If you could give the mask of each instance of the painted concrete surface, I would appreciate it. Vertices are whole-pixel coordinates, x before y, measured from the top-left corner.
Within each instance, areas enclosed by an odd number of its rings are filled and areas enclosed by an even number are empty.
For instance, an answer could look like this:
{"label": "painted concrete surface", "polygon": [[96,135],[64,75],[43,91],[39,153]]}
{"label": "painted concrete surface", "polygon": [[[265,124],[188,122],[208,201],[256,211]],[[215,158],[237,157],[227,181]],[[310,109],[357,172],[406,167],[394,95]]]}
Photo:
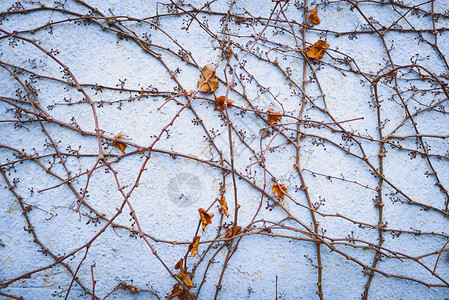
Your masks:
{"label": "painted concrete surface", "polygon": [[[217,299],[317,299],[317,253],[315,243],[295,238],[311,238],[306,229],[314,226],[302,184],[296,169],[296,150],[282,135],[261,139],[269,125],[249,109],[243,93],[260,111],[282,111],[286,137],[296,136],[296,119],[301,109],[301,93],[276,66],[288,71],[292,81],[302,85],[303,60],[287,22],[278,25],[289,32],[247,21],[239,25],[234,19],[230,22],[228,39],[244,47],[251,47],[255,37],[262,33],[252,51],[266,61],[251,54],[244,57],[244,68],[236,64],[245,53],[233,47],[235,57],[230,62],[245,85],[238,84],[228,95],[234,102],[228,113],[234,127],[244,132],[246,145],[233,133],[234,168],[249,181],[236,177],[239,208],[238,223],[250,233],[288,218],[287,211],[304,225],[289,219],[281,223],[286,227],[270,229],[275,236],[254,233],[243,236],[224,273]],[[368,80],[341,62],[349,56],[360,71],[371,80],[382,74],[389,62],[381,40],[373,34],[344,35],[326,34],[312,29],[346,32],[366,27],[368,23],[348,2],[325,5],[318,1],[308,4],[309,9],[317,7],[321,22],[306,33],[309,46],[319,39],[326,39],[331,46],[322,60],[313,64],[319,84],[308,68],[306,93],[318,107],[327,107],[335,121],[308,102],[303,119],[332,125],[302,127],[300,165],[311,201],[316,204],[319,235],[335,243],[336,251],[321,245],[323,299],[361,299],[369,276],[360,264],[371,266],[376,253],[371,246],[379,244],[379,210],[375,205],[379,180],[369,163],[379,169],[379,136],[373,87]],[[160,17],[157,28],[139,20],[158,21],[152,16],[177,12],[166,1],[139,0],[135,1],[91,0],[86,2],[106,16],[134,17],[120,24],[140,38],[146,36],[156,47],[149,48],[162,55],[165,66],[134,42],[96,24],[65,22],[22,36],[35,39],[43,49],[59,51],[55,57],[69,67],[80,83],[100,84],[118,89],[98,91],[91,87],[84,88],[96,104],[99,126],[106,137],[115,137],[122,131],[126,140],[146,148],[185,104],[186,97],[177,94],[175,101],[151,95],[135,101],[136,92],[120,91],[120,85],[127,89],[180,94],[167,70],[176,71],[176,80],[188,91],[196,92],[201,70],[174,55],[185,48],[198,66],[215,65],[218,78],[231,80],[231,75],[220,55],[219,43],[206,32],[211,32],[222,38],[223,19],[232,1],[214,0],[209,9],[220,14],[199,13],[196,20],[187,14]],[[390,257],[383,256],[376,268],[382,272],[416,279],[412,280],[376,274],[371,283],[368,299],[449,299],[449,259],[445,250],[448,239],[448,216],[444,214],[446,197],[430,173],[429,161],[437,172],[441,186],[449,189],[449,139],[429,136],[448,136],[449,120],[447,97],[431,78],[427,80],[410,79],[414,74],[400,73],[399,88],[403,91],[414,84],[417,90],[435,89],[436,93],[403,92],[412,113],[441,100],[441,106],[418,115],[415,120],[431,155],[428,159],[405,149],[421,149],[416,138],[397,139],[403,149],[387,144],[383,165],[385,178],[393,185],[383,182],[383,223],[385,227],[383,249]],[[225,185],[230,217],[221,217],[217,202],[223,183],[218,151],[211,145],[198,119],[198,115],[227,162],[231,160],[228,131],[223,113],[214,109],[214,95],[199,92],[191,104],[197,115],[187,108],[181,112],[167,133],[163,133],[155,148],[183,154],[177,157],[161,152],[153,152],[130,199],[142,230],[157,240],[148,240],[172,272],[177,261],[185,255],[199,224],[198,208],[208,208],[215,215],[211,225],[198,233],[203,241],[215,240],[220,218],[229,225],[233,220],[235,210],[233,177],[227,173]],[[12,165],[8,163],[20,158],[14,150],[0,147],[0,162],[15,191],[31,209],[27,214],[40,241],[57,256],[62,256],[84,245],[107,224],[83,205],[77,213],[77,194],[31,159]],[[91,246],[86,257],[84,249],[64,261],[74,270],[81,264],[77,277],[92,292],[92,274],[96,280],[95,295],[102,299],[121,282],[152,291],[162,299],[168,296],[176,282],[138,234],[122,228],[109,228]],[[55,262],[32,240],[18,200],[9,189],[5,178],[0,177],[0,283]],[[38,91],[38,100],[53,118],[89,132],[95,132],[93,111],[80,92],[64,83],[39,77],[33,85]],[[418,63],[447,85],[449,70],[440,56],[414,32],[391,31],[384,37],[396,67]],[[19,128],[12,122],[1,122],[0,143],[40,157],[38,161],[60,177],[67,178],[67,170],[53,158],[55,151],[38,122],[25,123]],[[72,278],[65,267],[57,265],[0,289],[3,293],[31,299],[65,298]],[[61,151],[93,155],[67,158],[66,165],[73,176],[91,169],[97,160],[98,144],[95,136],[87,136],[49,121],[44,126]],[[4,38],[0,40],[1,62],[23,67],[39,74],[64,80],[61,66],[30,43]],[[198,299],[213,299],[227,252],[222,240],[204,255],[208,243],[200,244],[198,256],[188,259],[189,272],[198,263],[191,292],[196,293],[208,268]],[[95,171],[89,179],[87,203],[110,219],[124,201],[113,175],[103,168]],[[248,1],[238,0],[232,8],[231,13],[248,18],[269,17],[273,10],[282,19],[303,24],[302,1],[279,2],[264,0]],[[401,7],[360,3],[359,7],[365,14],[388,26],[400,18],[395,27],[433,29],[432,19],[418,12],[414,14]],[[113,164],[119,182],[126,194],[135,182],[144,161],[146,152],[123,156],[110,140],[103,139],[104,151],[121,158]],[[49,10],[11,15],[1,21],[1,29],[8,32],[27,30],[68,18],[68,13]],[[381,118],[385,135],[393,131],[407,115],[392,86],[378,84],[378,94],[382,101]],[[14,98],[21,88],[8,71],[3,67],[0,71],[0,97]],[[273,196],[273,176],[287,187],[284,209],[262,194],[251,182]],[[45,5],[88,15],[89,9],[76,1],[39,1]],[[158,299],[151,293],[118,289],[107,299]],[[434,12],[441,14],[435,28],[449,28],[448,1],[435,1]],[[333,131],[336,119],[348,131],[366,138],[357,138],[365,152],[343,134]],[[262,151],[270,146],[277,146],[265,154],[266,174],[254,161],[252,150]],[[124,211],[114,222],[137,229],[126,204]],[[16,112],[3,100],[0,105],[1,120],[15,120]],[[437,41],[447,58],[449,46],[449,31],[442,30]],[[91,299],[76,282],[67,298],[74,299]],[[409,119],[394,135],[407,136],[417,133]],[[86,187],[87,175],[71,180],[77,192]],[[0,11],[8,11],[17,1],[0,1]],[[201,9],[206,1],[176,1]],[[227,93],[226,85],[222,83],[216,93],[217,97]],[[410,203],[405,196],[441,211]],[[25,8],[39,7],[32,1],[21,1]],[[295,36],[301,37],[300,25],[294,25]],[[257,223],[251,223],[260,205]],[[428,2],[421,7],[427,11],[432,10]],[[126,153],[139,149],[128,145]],[[221,230],[220,240],[225,238],[227,230]],[[416,281],[442,286],[428,287]],[[28,80],[30,74],[17,74]],[[427,31],[423,37],[433,40]],[[397,11],[407,15],[402,20]],[[285,15],[278,14],[281,5]]]}

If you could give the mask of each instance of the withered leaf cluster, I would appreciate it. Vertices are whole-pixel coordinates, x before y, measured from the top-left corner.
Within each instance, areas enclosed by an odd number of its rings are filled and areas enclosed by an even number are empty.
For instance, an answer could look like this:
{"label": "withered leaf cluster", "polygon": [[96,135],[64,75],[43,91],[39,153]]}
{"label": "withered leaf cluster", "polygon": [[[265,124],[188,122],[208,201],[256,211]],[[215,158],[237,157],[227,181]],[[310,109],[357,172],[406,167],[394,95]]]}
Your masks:
{"label": "withered leaf cluster", "polygon": [[190,274],[184,270],[183,263],[184,262],[182,258],[177,262],[177,263],[174,268],[180,272],[174,275],[182,282],[184,286],[183,287],[180,283],[176,283],[173,287],[171,295],[166,299],[173,299],[174,297],[178,297],[178,299],[191,299],[194,295],[193,293],[189,291],[193,286],[193,283],[191,279],[188,275]]}

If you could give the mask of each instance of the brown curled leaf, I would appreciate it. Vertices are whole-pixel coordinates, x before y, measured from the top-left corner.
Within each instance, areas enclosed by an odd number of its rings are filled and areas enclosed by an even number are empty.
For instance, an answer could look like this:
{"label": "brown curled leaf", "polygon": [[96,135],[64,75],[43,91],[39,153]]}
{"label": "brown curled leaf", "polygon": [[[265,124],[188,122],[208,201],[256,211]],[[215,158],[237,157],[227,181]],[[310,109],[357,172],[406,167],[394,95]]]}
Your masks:
{"label": "brown curled leaf", "polygon": [[287,190],[288,189],[284,186],[286,185],[282,183],[280,184],[273,185],[272,189],[275,195],[279,197],[283,200],[284,200],[284,194]]}
{"label": "brown curled leaf", "polygon": [[183,270],[183,260],[182,258],[176,263],[175,268],[177,270]]}
{"label": "brown curled leaf", "polygon": [[202,73],[199,81],[198,82],[198,87],[200,92],[206,92],[210,93],[216,90],[219,86],[219,82],[215,75],[215,70],[212,65],[208,64],[202,69]]}
{"label": "brown curled leaf", "polygon": [[178,299],[183,299],[181,298],[185,291],[179,287],[182,286],[178,283],[176,283],[173,287],[172,292],[167,299],[167,300],[174,299],[172,298],[178,297]]}
{"label": "brown curled leaf", "polygon": [[220,212],[225,215],[227,216],[225,217],[229,217],[230,213],[229,215],[227,203],[225,197],[223,196],[222,195],[219,201],[219,202],[221,208]]}
{"label": "brown curled leaf", "polygon": [[234,236],[239,234],[241,230],[241,226],[232,226],[231,230],[230,230],[226,236],[226,238],[230,238]]}
{"label": "brown curled leaf", "polygon": [[200,238],[199,236],[195,236],[193,239],[193,242],[190,244],[189,245],[188,250],[191,251],[191,257],[193,257],[198,253],[198,249]]}
{"label": "brown curled leaf", "polygon": [[[215,105],[214,110],[224,110],[225,108],[225,96],[220,96],[216,98]],[[233,100],[227,99],[227,106],[228,106],[233,103]]]}
{"label": "brown curled leaf", "polygon": [[203,230],[208,226],[206,225],[212,224],[211,219],[213,218],[214,214],[210,214],[206,212],[203,208],[199,208],[201,209],[198,209],[199,215],[200,213],[200,217],[202,224],[202,228]]}
{"label": "brown curled leaf", "polygon": [[307,49],[306,54],[307,57],[312,58],[318,60],[322,59],[326,51],[329,47],[329,45],[326,41],[320,40],[317,41],[317,42]]}
{"label": "brown curled leaf", "polygon": [[115,135],[114,140],[112,145],[116,147],[121,150],[122,153],[125,153],[125,150],[127,146],[125,143],[118,141],[116,140],[118,139],[122,139],[122,132],[120,132],[116,137]]}
{"label": "brown curled leaf", "polygon": [[187,289],[191,289],[189,288],[193,287],[193,283],[189,276],[188,278],[188,273],[184,272],[185,273],[178,273],[174,275],[179,278],[183,283]]}
{"label": "brown curled leaf", "polygon": [[318,13],[317,8],[315,8],[310,11],[310,16],[309,14],[308,20],[312,23],[317,25],[320,24],[320,20],[318,16]]}
{"label": "brown curled leaf", "polygon": [[175,266],[175,270],[180,270],[180,272],[174,275],[178,278],[179,278],[186,288],[189,289],[193,286],[193,283],[189,276],[188,278],[188,273],[184,270],[183,265],[183,259],[181,258],[177,263]]}
{"label": "brown curled leaf", "polygon": [[231,48],[227,48],[225,51],[225,56],[226,54],[227,59],[230,59],[231,58],[233,54],[233,50]]}
{"label": "brown curled leaf", "polygon": [[194,299],[192,298],[196,295],[195,294],[189,291],[182,288],[180,283],[176,283],[173,287],[172,292],[167,299],[168,300],[178,297],[178,300],[181,300]]}
{"label": "brown curled leaf", "polygon": [[281,120],[282,120],[282,116],[281,116],[279,111],[277,111],[267,110],[267,114],[268,122],[271,123],[275,123]]}

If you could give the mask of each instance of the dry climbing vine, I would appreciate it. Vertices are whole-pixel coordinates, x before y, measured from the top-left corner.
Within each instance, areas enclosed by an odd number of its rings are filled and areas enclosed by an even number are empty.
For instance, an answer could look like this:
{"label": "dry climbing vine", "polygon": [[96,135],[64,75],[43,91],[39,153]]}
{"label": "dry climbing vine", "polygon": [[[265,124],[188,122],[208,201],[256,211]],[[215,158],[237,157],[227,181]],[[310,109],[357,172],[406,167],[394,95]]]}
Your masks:
{"label": "dry climbing vine", "polygon": [[[221,299],[254,298],[297,299],[395,298],[415,294],[438,300],[449,292],[449,236],[446,231],[449,214],[449,64],[449,13],[447,1],[358,1],[228,0],[192,1],[122,1],[113,5],[94,0],[2,1],[0,16],[0,171],[1,175],[0,295],[11,299],[80,298],[102,299],[142,296],[158,299]],[[27,291],[29,287],[38,287],[37,293]]]}

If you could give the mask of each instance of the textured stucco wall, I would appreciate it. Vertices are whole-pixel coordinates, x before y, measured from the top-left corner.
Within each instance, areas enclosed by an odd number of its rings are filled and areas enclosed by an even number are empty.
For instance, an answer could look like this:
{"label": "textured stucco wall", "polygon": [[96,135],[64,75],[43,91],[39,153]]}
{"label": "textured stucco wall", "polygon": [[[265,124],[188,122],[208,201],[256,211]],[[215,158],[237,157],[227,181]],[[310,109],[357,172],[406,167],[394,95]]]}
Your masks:
{"label": "textured stucco wall", "polygon": [[[160,47],[166,47],[177,53],[180,48],[164,34],[167,33],[191,54],[199,67],[211,63],[217,66],[217,76],[224,80],[224,61],[219,59],[218,43],[194,20],[187,31],[183,29],[190,21],[188,15],[160,17],[160,31],[146,23],[123,21],[139,38],[146,32],[157,47],[149,47],[161,55],[166,67],[130,39],[118,40],[116,34],[97,25],[65,23],[22,36],[38,40],[41,47],[60,51],[55,57],[68,66],[79,82],[116,87],[126,78],[125,88],[173,92],[176,85],[166,70],[181,69],[176,78],[186,90],[196,91],[200,70]],[[187,107],[176,119],[167,136],[165,132],[154,148],[182,153],[202,161],[153,152],[137,187],[129,198],[143,231],[159,241],[148,240],[173,273],[176,262],[185,255],[198,227],[198,208],[208,208],[219,195],[223,179],[221,170],[204,162],[218,163],[218,154],[204,137],[204,129],[194,123],[195,116]],[[302,129],[309,135],[302,140],[300,164],[312,203],[325,199],[317,217],[322,235],[334,239],[354,238],[374,245],[378,244],[378,229],[358,225],[340,216],[377,226],[379,214],[374,204],[379,180],[365,162],[350,155],[328,142],[321,144],[313,135],[329,139],[358,156],[366,155],[369,162],[378,168],[379,142],[359,138],[365,154],[355,144],[351,146],[328,127],[306,127]],[[38,161],[63,178],[67,178],[67,170],[60,164],[52,164],[54,151],[38,122],[24,123],[22,128],[14,128],[14,123],[4,121],[0,126],[0,161],[10,182],[18,178],[14,191],[32,208],[27,214],[40,241],[56,255],[61,256],[81,247],[108,223],[102,219],[92,223],[93,213],[84,206],[76,213],[77,198],[67,185],[48,173],[35,161],[29,159],[12,167],[7,163],[18,158],[8,146],[41,156]],[[315,299],[317,289],[316,246],[313,242],[254,234],[243,237],[224,274],[219,299],[275,299],[293,299]],[[427,232],[423,235],[403,233],[398,237],[385,230],[383,247],[393,255],[416,257],[442,249],[447,241],[448,217],[443,213],[408,204],[406,198],[396,193],[398,189],[416,201],[443,210],[446,195],[435,185],[435,178],[427,175],[430,163],[421,156],[411,160],[410,152],[387,146],[383,166],[385,176],[395,187],[383,183],[383,222],[390,229]],[[319,37],[327,40],[332,51],[314,66],[326,100],[327,109],[337,121],[356,120],[342,124],[347,131],[378,140],[377,112],[373,102],[373,87],[366,81],[382,73],[388,58],[380,39],[372,34],[359,34],[355,39],[328,33]],[[141,237],[121,228],[108,228],[91,246],[77,276],[87,288],[92,289],[91,265],[96,282],[95,291],[100,299],[121,282],[156,292],[162,299],[170,293],[175,282]],[[292,80],[301,85],[303,59],[298,51],[293,36],[269,26],[263,34],[270,42],[259,41],[256,50],[268,53],[269,63],[247,54],[244,66],[255,78],[251,81],[241,68],[237,72],[244,75],[245,91],[239,83],[236,88],[263,112],[270,109],[295,117],[300,112],[301,94],[272,63],[276,58],[283,69],[290,68]],[[183,106],[173,101],[151,96],[140,99],[96,106],[99,126],[106,136],[115,137],[120,131],[134,144],[147,147]],[[31,234],[23,229],[27,225],[17,198],[8,188],[5,178],[0,176],[0,282],[55,262],[33,240]],[[266,153],[265,161],[269,175],[258,166],[249,167],[253,153],[234,135],[235,169],[271,194],[272,176],[285,185],[294,202],[286,197],[285,208],[306,226],[314,228],[295,165],[295,149],[281,135],[272,141],[278,148]],[[360,299],[368,278],[357,263],[321,245],[324,299]],[[84,99],[79,91],[60,82],[38,78],[33,85],[38,91],[38,101],[56,119],[94,133],[94,118],[90,104],[54,105],[69,99],[74,103]],[[58,265],[11,284],[0,292],[32,299],[64,298],[72,277],[64,266]],[[387,45],[395,44],[390,54],[396,66],[407,65],[419,52],[419,63],[438,76],[449,73],[440,56],[413,32],[391,32],[386,35]],[[98,147],[96,136],[86,136],[51,122],[44,122],[46,129],[63,153],[73,149],[92,156],[67,158],[66,165],[73,176],[92,168],[97,159]],[[62,78],[61,66],[29,43],[2,37],[0,41],[1,62],[23,67],[49,77]],[[427,287],[416,282],[376,274],[371,284],[370,299],[443,299],[449,295],[448,287]],[[267,198],[261,199],[261,192],[237,176],[237,192],[240,208],[238,221],[242,228],[250,224],[261,202],[262,207],[256,219],[275,223],[289,216],[279,205],[266,210]],[[87,203],[107,217],[113,216],[124,200],[111,173],[102,168],[95,171],[89,180]],[[211,134],[218,134],[214,141],[229,163],[230,159],[228,128],[213,106],[213,96],[199,92],[191,104]],[[385,273],[403,275],[434,284],[446,284],[431,274],[438,254],[420,258],[420,264],[411,259],[383,258],[376,267]],[[317,1],[322,23],[314,28],[339,32],[351,31],[368,23],[347,3],[324,6]],[[246,141],[253,150],[260,151],[260,137],[267,124],[250,110],[242,117],[238,107],[249,108],[242,96],[230,90],[229,96],[237,107],[227,108],[234,127],[245,131]],[[156,15],[156,0],[110,1],[85,1],[107,16],[128,16],[140,19]],[[26,30],[68,18],[67,14],[56,11],[39,11],[7,16],[0,27],[7,32]],[[379,84],[378,91],[382,101],[381,119],[388,119],[383,130],[386,135],[403,121],[405,110],[390,87]],[[420,133],[446,136],[449,132],[448,105],[446,100],[439,111],[431,110],[416,117]],[[145,153],[123,156],[113,165],[126,194],[134,183],[145,158]],[[239,1],[232,8],[232,14],[268,18],[276,3],[268,0]],[[227,250],[225,246],[210,265],[199,299],[213,299]],[[250,26],[230,22],[231,40],[244,46],[265,28],[261,25]],[[400,18],[391,6],[359,4],[364,13],[387,25]],[[94,101],[114,101],[134,96],[139,93],[84,87]],[[0,71],[0,97],[16,98],[16,90],[21,88],[8,71],[4,67]],[[338,249],[370,267],[376,254],[373,250],[337,245]],[[432,165],[438,172],[441,185],[449,188],[449,157],[430,157]],[[411,110],[418,109],[445,95],[404,93]],[[222,15],[202,13],[197,18],[222,39]],[[309,237],[297,222],[286,219],[284,229],[273,229],[272,233],[294,237]],[[212,224],[199,234],[203,242],[216,237],[220,214],[216,202],[209,211],[215,214]],[[200,284],[208,262],[224,242],[217,242],[198,266],[192,292]],[[424,137],[433,154],[448,155],[448,139]],[[233,178],[227,174],[225,188],[231,217],[222,220],[229,224],[235,215]],[[302,11],[298,1],[291,1],[285,8],[285,16],[302,24]],[[436,23],[437,28],[449,27],[448,1],[435,1],[435,11],[446,15]],[[311,78],[305,92],[321,107],[325,107],[316,80]],[[401,75],[399,86],[405,90],[412,83],[420,89],[438,88],[428,80],[407,81],[407,75]],[[110,299],[146,299],[157,296],[144,292],[134,294],[121,290],[111,294]],[[304,117],[327,123],[334,122],[309,102]],[[432,28],[432,18],[407,14],[408,21],[418,28]],[[436,270],[439,277],[449,282],[449,262],[444,251]],[[334,59],[350,55],[365,77],[350,71]],[[62,1],[64,9],[87,15],[88,9],[75,1]],[[1,120],[15,119],[14,110],[4,100],[0,104]],[[114,222],[136,228],[126,204],[124,211]],[[210,11],[226,13],[231,1],[218,0],[211,4]],[[91,298],[75,282],[69,296],[73,299]],[[74,271],[85,253],[85,248],[65,261]],[[439,38],[439,48],[449,53],[449,33],[443,30]],[[409,119],[395,134],[401,136],[416,134]],[[85,189],[87,175],[71,180],[76,190]],[[414,138],[399,141],[404,148],[419,149]],[[103,140],[105,152],[120,156],[120,150]],[[310,29],[306,39],[313,44],[320,32]],[[0,10],[5,12],[16,1],[2,0]],[[197,256],[188,260],[189,271],[200,261]],[[348,180],[331,179],[311,173],[307,170]],[[287,136],[296,134],[294,123],[285,131]],[[226,94],[226,85],[221,84],[216,96]],[[52,1],[40,1],[51,7],[63,7]],[[206,1],[190,1],[200,9]],[[24,7],[38,7],[30,1],[23,1]],[[296,122],[286,115],[281,123]],[[167,7],[159,4],[160,13],[167,13]],[[259,84],[271,90],[262,94]],[[234,53],[241,57],[243,53],[234,46]],[[280,27],[291,30],[287,23],[279,23]],[[300,27],[295,25],[296,35],[301,36]],[[182,105],[186,97],[175,96]],[[200,244],[199,255],[208,246]],[[127,153],[138,149],[128,145]],[[422,7],[430,12],[430,3]],[[403,19],[399,25],[409,28]],[[18,74],[26,80],[30,74]],[[403,14],[408,10],[396,6]],[[447,83],[447,76],[438,79]]]}

